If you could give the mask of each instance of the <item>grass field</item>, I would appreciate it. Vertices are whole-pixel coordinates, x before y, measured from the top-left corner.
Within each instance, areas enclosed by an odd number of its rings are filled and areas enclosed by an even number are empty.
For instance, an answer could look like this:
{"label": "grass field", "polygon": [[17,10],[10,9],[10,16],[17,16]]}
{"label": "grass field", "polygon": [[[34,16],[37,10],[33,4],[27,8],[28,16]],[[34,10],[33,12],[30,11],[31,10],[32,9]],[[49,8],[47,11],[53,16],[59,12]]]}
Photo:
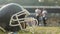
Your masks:
{"label": "grass field", "polygon": [[28,27],[26,30],[28,31],[19,31],[18,34],[60,34],[60,27],[35,27],[31,28],[33,27]]}
{"label": "grass field", "polygon": [[[34,26],[36,27],[27,27],[26,30],[21,30],[17,33],[20,34],[60,34],[60,27],[40,27]],[[0,34],[6,34],[4,32],[0,31]]]}

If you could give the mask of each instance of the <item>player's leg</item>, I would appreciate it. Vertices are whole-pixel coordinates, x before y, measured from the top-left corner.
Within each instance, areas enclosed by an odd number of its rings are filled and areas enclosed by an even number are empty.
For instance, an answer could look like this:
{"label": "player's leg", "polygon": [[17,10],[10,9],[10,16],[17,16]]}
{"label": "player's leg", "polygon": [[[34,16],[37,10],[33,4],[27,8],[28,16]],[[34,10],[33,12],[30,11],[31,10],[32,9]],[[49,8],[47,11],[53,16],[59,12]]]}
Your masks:
{"label": "player's leg", "polygon": [[46,21],[44,16],[43,19],[44,26],[46,26]]}

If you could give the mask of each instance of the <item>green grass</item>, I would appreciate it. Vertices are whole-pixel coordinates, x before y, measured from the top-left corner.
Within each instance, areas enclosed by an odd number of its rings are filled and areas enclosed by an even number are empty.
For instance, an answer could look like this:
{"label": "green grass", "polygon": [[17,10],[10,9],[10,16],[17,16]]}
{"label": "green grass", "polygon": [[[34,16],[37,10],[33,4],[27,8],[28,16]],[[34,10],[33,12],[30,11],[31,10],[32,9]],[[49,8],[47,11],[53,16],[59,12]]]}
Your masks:
{"label": "green grass", "polygon": [[[36,26],[38,27],[34,26],[36,27],[27,27],[26,30],[21,30],[17,33],[20,34],[60,34],[60,27],[40,27]],[[6,34],[4,32],[0,30],[0,34]]]}
{"label": "green grass", "polygon": [[28,27],[26,30],[28,31],[19,31],[18,34],[34,34],[32,33],[37,34],[60,34],[60,27],[35,27],[31,28],[33,27]]}
{"label": "green grass", "polygon": [[18,34],[33,34],[31,32],[27,31],[19,31]]}

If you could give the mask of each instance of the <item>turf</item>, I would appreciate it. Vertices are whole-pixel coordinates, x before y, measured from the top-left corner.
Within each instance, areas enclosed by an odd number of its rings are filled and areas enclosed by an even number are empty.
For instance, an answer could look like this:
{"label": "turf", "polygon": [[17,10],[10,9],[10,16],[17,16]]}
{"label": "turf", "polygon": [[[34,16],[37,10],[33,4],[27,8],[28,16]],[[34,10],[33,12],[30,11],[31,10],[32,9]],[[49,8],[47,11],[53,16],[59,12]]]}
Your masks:
{"label": "turf", "polygon": [[[20,34],[60,34],[60,27],[41,27],[35,26],[33,27],[27,27],[26,30],[21,30],[17,33]],[[4,32],[0,30],[0,34],[6,34]]]}
{"label": "turf", "polygon": [[28,27],[26,30],[28,31],[19,31],[18,34],[60,34],[60,27]]}

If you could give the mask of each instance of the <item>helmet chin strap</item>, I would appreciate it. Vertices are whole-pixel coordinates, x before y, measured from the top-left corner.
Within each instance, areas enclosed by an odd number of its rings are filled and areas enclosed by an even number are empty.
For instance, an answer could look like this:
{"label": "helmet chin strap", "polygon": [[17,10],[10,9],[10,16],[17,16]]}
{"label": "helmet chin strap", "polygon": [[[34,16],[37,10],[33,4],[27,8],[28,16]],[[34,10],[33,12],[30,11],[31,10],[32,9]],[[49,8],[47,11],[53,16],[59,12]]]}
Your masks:
{"label": "helmet chin strap", "polygon": [[[25,20],[23,19],[26,17],[31,14],[26,10],[24,8],[24,10],[17,13],[13,15],[12,16],[10,20],[10,21],[9,25],[12,26],[18,26],[22,29],[21,30],[23,29],[21,23],[25,21],[20,21],[23,20]],[[26,14],[25,17],[24,18],[20,18],[21,19],[17,18],[22,15],[25,14]],[[14,25],[11,23],[14,23],[16,21],[19,23]],[[13,19],[14,15],[16,18],[17,19]],[[12,22],[13,20],[14,22]]]}

